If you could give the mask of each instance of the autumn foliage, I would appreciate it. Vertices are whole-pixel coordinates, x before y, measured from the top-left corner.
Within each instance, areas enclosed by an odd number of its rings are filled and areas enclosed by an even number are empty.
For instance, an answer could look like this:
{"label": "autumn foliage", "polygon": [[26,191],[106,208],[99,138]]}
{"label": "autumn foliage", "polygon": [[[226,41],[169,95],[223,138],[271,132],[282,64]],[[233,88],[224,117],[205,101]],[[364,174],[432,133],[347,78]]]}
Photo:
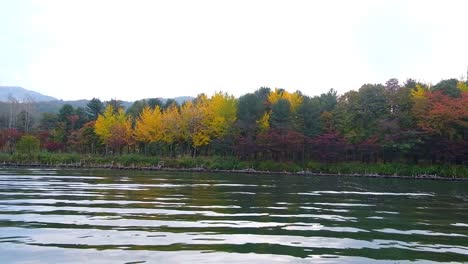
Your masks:
{"label": "autumn foliage", "polygon": [[[401,85],[395,78],[384,84],[365,84],[360,89],[338,96],[335,90],[313,97],[281,89],[262,88],[237,98],[221,91],[209,96],[202,94],[180,105],[173,101],[164,102],[155,98],[137,101],[126,111],[116,99],[103,104],[99,99],[93,99],[86,109],[74,108],[69,105],[62,108],[58,114],[45,114],[34,133],[39,140],[42,149],[52,152],[76,152],[109,155],[118,155],[124,153],[139,153],[145,155],[176,156],[193,156],[206,155],[235,156],[242,160],[261,160],[305,162],[312,160],[327,163],[344,161],[383,162],[401,161],[415,163],[421,162],[466,164],[468,159],[468,83],[463,81],[445,80],[433,86],[410,80]],[[0,146],[6,151],[12,152],[25,131],[15,128],[3,128],[0,135]]]}

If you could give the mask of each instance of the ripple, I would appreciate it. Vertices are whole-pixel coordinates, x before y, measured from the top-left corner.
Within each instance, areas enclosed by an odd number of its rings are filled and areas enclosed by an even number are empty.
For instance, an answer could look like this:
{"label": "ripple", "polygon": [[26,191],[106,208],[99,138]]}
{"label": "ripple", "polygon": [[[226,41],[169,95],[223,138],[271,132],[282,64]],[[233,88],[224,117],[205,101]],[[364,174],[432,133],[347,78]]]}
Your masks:
{"label": "ripple", "polygon": [[314,191],[313,194],[349,194],[358,195],[377,196],[434,196],[433,194],[425,193],[404,193],[384,192],[366,192],[346,191]]}
{"label": "ripple", "polygon": [[456,224],[451,224],[452,226],[463,227],[468,227],[468,224],[464,223],[454,223]]}
{"label": "ripple", "polygon": [[288,215],[284,214],[280,215],[276,214],[272,214],[269,216],[273,217],[286,218],[300,218],[319,219],[324,219],[329,220],[342,222],[343,221],[354,221],[357,219],[354,217],[348,217],[339,215],[321,214],[302,214]]}
{"label": "ripple", "polygon": [[435,236],[440,236],[459,237],[467,237],[466,235],[453,233],[445,233],[435,232],[427,230],[400,230],[388,228],[384,228],[386,229],[374,229],[374,231],[386,233],[399,234],[412,235],[416,235]]}
{"label": "ripple", "polygon": [[56,170],[52,172],[43,170],[0,170],[0,253],[3,263],[249,263],[419,263],[468,262],[468,225],[463,220],[468,213],[468,208],[460,201],[460,197],[467,197],[468,184],[461,182],[404,181],[364,178],[261,175],[246,175],[160,172],[88,171]]}
{"label": "ripple", "polygon": [[325,205],[341,207],[365,207],[376,206],[371,204],[353,203],[326,203],[318,202],[320,203],[315,203],[313,204],[320,205]]}

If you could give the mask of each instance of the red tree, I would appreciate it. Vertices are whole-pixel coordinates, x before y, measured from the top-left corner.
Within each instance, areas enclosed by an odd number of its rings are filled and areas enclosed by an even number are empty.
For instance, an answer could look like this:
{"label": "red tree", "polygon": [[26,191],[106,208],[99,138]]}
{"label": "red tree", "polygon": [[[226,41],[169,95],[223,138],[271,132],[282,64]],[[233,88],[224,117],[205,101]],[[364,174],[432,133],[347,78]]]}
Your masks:
{"label": "red tree", "polygon": [[336,132],[329,132],[331,133],[322,134],[317,136],[309,141],[309,145],[311,154],[313,158],[320,161],[329,162],[335,162],[345,160],[347,153],[351,146],[343,136]]}

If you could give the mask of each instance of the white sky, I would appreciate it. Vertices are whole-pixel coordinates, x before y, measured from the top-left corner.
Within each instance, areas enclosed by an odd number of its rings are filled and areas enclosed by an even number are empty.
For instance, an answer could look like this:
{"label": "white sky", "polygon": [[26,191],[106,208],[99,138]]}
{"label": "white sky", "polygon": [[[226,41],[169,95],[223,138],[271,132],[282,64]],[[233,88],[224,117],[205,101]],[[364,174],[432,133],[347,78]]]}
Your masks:
{"label": "white sky", "polygon": [[468,39],[466,13],[468,9],[468,1],[422,1],[410,0],[402,1],[356,0],[308,1],[242,0],[232,1],[212,0],[123,1],[111,0],[0,0],[0,85],[15,85],[63,99],[88,99],[92,98],[134,100],[150,97],[171,97],[204,93],[211,94],[215,91],[221,90],[238,96],[264,86],[298,90],[310,95],[317,95],[333,87],[341,93],[358,88],[365,83],[382,83],[395,76],[402,82],[410,77],[422,81],[435,83],[444,78],[457,78],[466,74],[468,63]]}

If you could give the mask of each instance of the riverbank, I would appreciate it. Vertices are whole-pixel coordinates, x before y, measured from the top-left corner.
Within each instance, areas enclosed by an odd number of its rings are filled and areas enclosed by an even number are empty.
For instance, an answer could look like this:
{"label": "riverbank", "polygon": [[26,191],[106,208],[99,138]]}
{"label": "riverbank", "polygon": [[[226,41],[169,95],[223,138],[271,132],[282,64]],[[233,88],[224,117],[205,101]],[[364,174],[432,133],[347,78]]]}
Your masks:
{"label": "riverbank", "polygon": [[189,157],[167,158],[137,155],[109,156],[95,156],[72,154],[60,154],[42,153],[32,157],[28,157],[12,154],[0,154],[0,167],[7,168],[25,167],[30,168],[75,168],[98,169],[134,170],[157,171],[155,170],[170,171],[209,172],[217,173],[222,172],[231,173],[258,174],[312,175],[362,177],[373,177],[409,179],[456,180],[468,180],[468,168],[458,165],[416,165],[396,163],[364,163],[348,162],[327,164],[310,161],[304,164],[300,164],[292,162],[254,161],[241,161],[233,157]]}
{"label": "riverbank", "polygon": [[303,175],[326,176],[362,177],[369,178],[381,178],[404,179],[415,179],[438,180],[461,181],[468,181],[468,177],[446,177],[434,175],[425,175],[427,174],[409,176],[399,175],[389,175],[374,173],[371,174],[367,173],[363,174],[355,173],[350,174],[348,173],[331,173],[315,172],[307,170],[307,171],[292,172],[284,171],[280,172],[276,171],[260,171],[253,169],[234,169],[230,170],[222,169],[208,169],[199,167],[191,168],[174,168],[154,166],[152,167],[130,166],[112,165],[113,164],[101,165],[90,165],[77,163],[75,164],[51,164],[29,163],[0,163],[0,168],[29,168],[60,169],[101,169],[124,170],[155,171],[195,172],[220,173],[260,174],[279,175]]}

